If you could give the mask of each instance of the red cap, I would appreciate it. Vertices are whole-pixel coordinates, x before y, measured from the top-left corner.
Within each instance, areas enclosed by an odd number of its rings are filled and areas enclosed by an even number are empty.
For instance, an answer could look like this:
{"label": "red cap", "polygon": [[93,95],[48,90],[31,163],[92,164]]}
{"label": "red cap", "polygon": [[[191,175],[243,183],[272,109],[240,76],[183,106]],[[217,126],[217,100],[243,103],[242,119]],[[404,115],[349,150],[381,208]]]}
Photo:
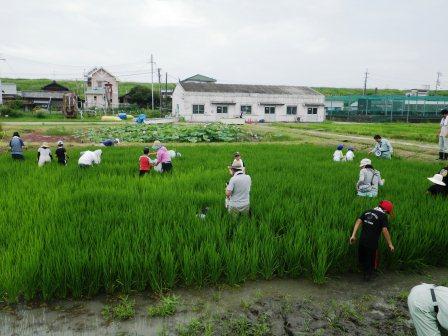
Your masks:
{"label": "red cap", "polygon": [[393,210],[394,206],[392,202],[385,200],[384,200],[379,203],[379,207],[380,207],[389,214],[393,212]]}

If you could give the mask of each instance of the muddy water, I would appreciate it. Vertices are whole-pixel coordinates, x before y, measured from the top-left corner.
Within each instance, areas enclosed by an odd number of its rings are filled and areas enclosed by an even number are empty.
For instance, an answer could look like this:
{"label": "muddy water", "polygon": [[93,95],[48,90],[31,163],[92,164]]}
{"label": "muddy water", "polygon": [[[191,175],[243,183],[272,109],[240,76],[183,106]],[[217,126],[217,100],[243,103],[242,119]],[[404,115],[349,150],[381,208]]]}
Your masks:
{"label": "muddy water", "polygon": [[[106,321],[101,314],[102,309],[114,298],[101,296],[89,301],[57,301],[33,307],[22,304],[11,307],[3,307],[0,313],[0,335],[175,335],[180,326],[187,324],[193,319],[214,316],[219,316],[218,322],[212,326],[217,328],[217,334],[239,333],[226,331],[222,321],[231,321],[231,316],[244,316],[251,324],[261,313],[269,317],[270,334],[277,335],[313,334],[312,329],[316,325],[316,334],[365,334],[361,331],[377,324],[376,318],[381,319],[385,316],[392,320],[394,315],[388,311],[396,312],[401,308],[401,313],[397,317],[403,325],[399,333],[408,334],[412,328],[407,315],[404,299],[400,307],[388,307],[394,295],[409,291],[411,287],[421,282],[445,284],[448,279],[448,269],[428,269],[422,274],[388,273],[379,275],[373,282],[367,283],[361,281],[358,275],[346,275],[342,277],[330,279],[325,285],[319,286],[307,280],[278,280],[250,282],[238,287],[222,287],[202,289],[180,289],[172,292],[181,298],[177,313],[173,317],[165,318],[148,318],[146,312],[147,307],[157,302],[150,293],[131,295],[135,302],[135,318],[125,321]],[[365,311],[371,318],[358,323],[338,319],[339,326],[334,323],[328,325],[327,307],[336,303],[355,305],[366,297],[370,297],[370,305]],[[286,301],[293,307],[286,314],[279,309]],[[311,311],[308,323],[301,317],[305,308]],[[294,327],[298,330],[307,330],[310,332],[293,332]],[[391,329],[390,334],[398,331]],[[382,333],[389,334],[389,330]],[[367,334],[376,331],[370,330]]]}

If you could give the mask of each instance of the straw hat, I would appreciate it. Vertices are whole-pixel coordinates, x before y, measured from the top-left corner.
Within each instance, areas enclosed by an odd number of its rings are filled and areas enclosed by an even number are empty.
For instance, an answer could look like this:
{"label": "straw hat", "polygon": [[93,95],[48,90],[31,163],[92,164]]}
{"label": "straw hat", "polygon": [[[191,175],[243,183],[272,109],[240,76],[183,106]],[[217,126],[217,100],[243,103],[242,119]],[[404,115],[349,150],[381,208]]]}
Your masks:
{"label": "straw hat", "polygon": [[234,157],[239,156],[240,156],[240,153],[239,152],[235,152],[234,155]]}
{"label": "straw hat", "polygon": [[432,177],[428,178],[426,178],[430,181],[435,184],[443,186],[447,186],[446,185],[443,181],[443,176],[440,174],[436,174]]}
{"label": "straw hat", "polygon": [[371,165],[371,160],[367,158],[363,158],[365,159],[362,159],[360,163],[360,167],[363,167],[367,165]]}
{"label": "straw hat", "polygon": [[49,147],[47,142],[43,142],[41,147],[48,148]]}
{"label": "straw hat", "polygon": [[241,170],[243,169],[243,165],[239,162],[234,162],[233,164],[232,162],[231,168],[237,170]]}
{"label": "straw hat", "polygon": [[154,148],[158,148],[162,147],[162,143],[158,140],[154,141],[154,142],[152,147]]}

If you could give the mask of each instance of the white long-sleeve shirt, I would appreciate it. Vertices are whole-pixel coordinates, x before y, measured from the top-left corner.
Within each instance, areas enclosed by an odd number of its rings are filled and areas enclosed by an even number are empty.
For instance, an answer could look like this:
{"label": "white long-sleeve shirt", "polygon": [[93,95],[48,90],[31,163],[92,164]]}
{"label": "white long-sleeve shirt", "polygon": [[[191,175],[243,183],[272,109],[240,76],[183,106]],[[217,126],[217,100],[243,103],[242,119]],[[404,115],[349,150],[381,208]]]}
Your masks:
{"label": "white long-sleeve shirt", "polygon": [[445,118],[442,118],[440,123],[441,129],[439,135],[440,136],[444,137],[448,136],[448,117],[443,117]]}
{"label": "white long-sleeve shirt", "polygon": [[348,150],[345,157],[346,159],[346,161],[353,161],[353,160],[355,156],[353,151],[352,150]]}
{"label": "white long-sleeve shirt", "polygon": [[81,157],[79,158],[78,163],[80,165],[88,165],[99,164],[101,161],[101,156],[102,152],[101,150],[97,150],[95,151],[86,151],[81,153]]}
{"label": "white long-sleeve shirt", "polygon": [[45,163],[50,162],[51,162],[51,152],[50,148],[44,147],[40,147],[38,150],[39,155],[38,164],[39,166],[43,166]]}
{"label": "white long-sleeve shirt", "polygon": [[336,150],[333,155],[333,161],[338,162],[343,161],[344,157],[342,150]]}

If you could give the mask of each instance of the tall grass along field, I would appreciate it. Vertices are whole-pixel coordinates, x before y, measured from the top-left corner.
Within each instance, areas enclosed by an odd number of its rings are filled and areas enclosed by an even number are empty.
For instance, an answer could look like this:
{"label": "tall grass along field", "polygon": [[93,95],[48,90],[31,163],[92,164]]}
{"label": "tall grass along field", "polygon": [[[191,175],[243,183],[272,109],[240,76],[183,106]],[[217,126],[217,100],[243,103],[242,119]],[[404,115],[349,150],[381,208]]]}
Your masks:
{"label": "tall grass along field", "polygon": [[[425,179],[439,169],[438,165],[394,159],[390,161],[373,161],[387,181],[377,200],[356,198],[354,188],[358,173],[358,162],[334,164],[331,160],[332,148],[294,145],[227,144],[223,145],[198,145],[175,148],[184,155],[175,160],[173,174],[165,176],[154,174],[138,178],[138,159],[141,147],[105,148],[101,165],[86,169],[79,169],[76,164],[78,149],[69,149],[70,162],[66,168],[54,164],[38,169],[34,152],[26,152],[26,162],[14,162],[4,153],[0,158],[2,209],[0,216],[0,295],[11,302],[21,299],[44,299],[89,296],[102,292],[160,291],[178,286],[204,286],[223,282],[233,284],[252,279],[280,277],[309,277],[322,284],[328,275],[350,271],[356,267],[356,248],[347,243],[355,219],[362,211],[374,206],[382,197],[396,204],[396,218],[391,221],[390,231],[397,251],[393,255],[386,252],[385,246],[381,245],[382,267],[394,269],[419,269],[423,264],[447,266],[448,237],[446,200],[433,198],[424,194],[429,182]],[[230,218],[224,208],[224,187],[229,177],[226,168],[236,150],[240,150],[253,182],[252,199],[253,217],[237,219]],[[196,215],[204,205],[211,208],[205,220],[199,219]]]}

